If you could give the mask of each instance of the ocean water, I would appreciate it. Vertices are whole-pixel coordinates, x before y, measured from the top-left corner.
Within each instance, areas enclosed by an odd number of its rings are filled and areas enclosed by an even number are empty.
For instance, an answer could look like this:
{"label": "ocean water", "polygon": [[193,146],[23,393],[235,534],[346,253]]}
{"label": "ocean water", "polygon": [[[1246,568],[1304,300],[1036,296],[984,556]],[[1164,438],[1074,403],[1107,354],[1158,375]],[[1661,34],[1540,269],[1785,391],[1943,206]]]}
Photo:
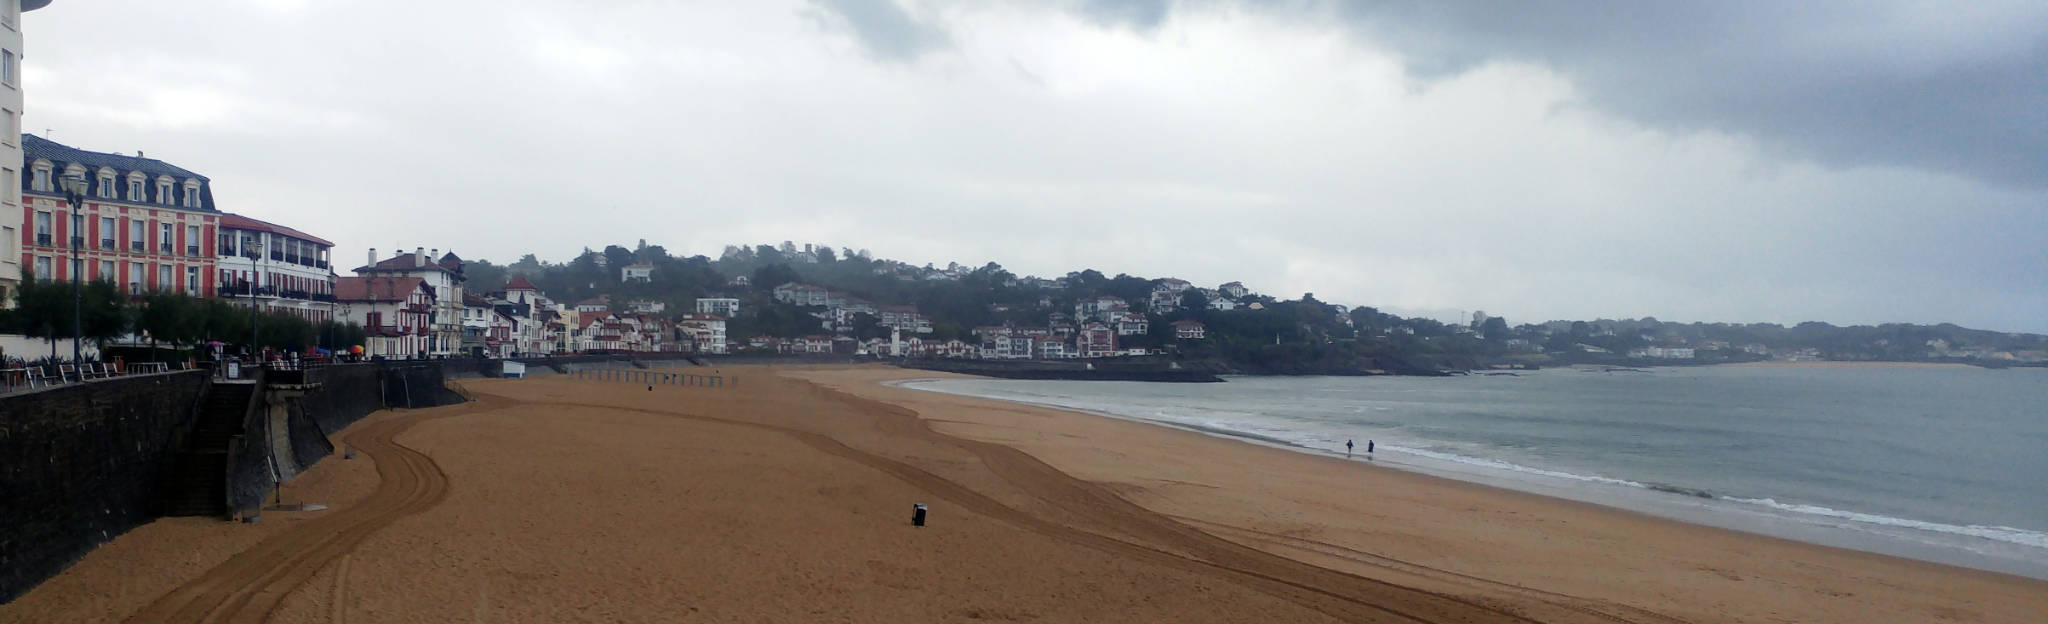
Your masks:
{"label": "ocean water", "polygon": [[1378,464],[1624,508],[1695,523],[2048,579],[2048,370],[1887,367],[1720,367],[1607,372],[1565,369],[1456,377],[1238,377],[1221,384],[991,380],[931,380],[908,382],[905,387],[1062,407],[1198,430],[1308,452],[1343,454],[1345,440],[1376,441]]}

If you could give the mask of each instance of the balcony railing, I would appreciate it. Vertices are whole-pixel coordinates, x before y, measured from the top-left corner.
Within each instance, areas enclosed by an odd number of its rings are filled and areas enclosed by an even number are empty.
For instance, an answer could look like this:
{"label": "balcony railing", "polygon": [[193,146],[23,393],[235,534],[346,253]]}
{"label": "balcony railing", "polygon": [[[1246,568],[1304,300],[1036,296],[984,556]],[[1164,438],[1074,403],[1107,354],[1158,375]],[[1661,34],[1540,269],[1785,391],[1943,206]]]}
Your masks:
{"label": "balcony railing", "polygon": [[130,246],[132,252],[141,252],[145,251],[145,243],[141,241],[131,241]]}
{"label": "balcony railing", "polygon": [[86,247],[85,242],[85,238],[81,236],[71,236],[69,243],[73,248],[82,248]]}
{"label": "balcony railing", "polygon": [[47,233],[37,233],[35,239],[36,244],[44,246],[48,246],[52,244],[52,235]]}
{"label": "balcony railing", "polygon": [[115,249],[117,245],[115,239],[109,238],[105,238],[100,241],[101,248],[109,250]]}
{"label": "balcony railing", "polygon": [[200,246],[194,245],[186,245],[186,254],[189,256],[196,256],[200,255]]}

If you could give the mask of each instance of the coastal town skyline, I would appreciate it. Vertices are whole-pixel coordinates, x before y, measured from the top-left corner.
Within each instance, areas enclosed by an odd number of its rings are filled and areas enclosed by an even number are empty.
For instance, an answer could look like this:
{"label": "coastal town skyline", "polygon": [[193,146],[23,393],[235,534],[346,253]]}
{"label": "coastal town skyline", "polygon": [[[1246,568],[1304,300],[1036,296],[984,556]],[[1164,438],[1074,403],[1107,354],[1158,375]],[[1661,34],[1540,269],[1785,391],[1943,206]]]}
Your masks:
{"label": "coastal town skyline", "polygon": [[[1988,5],[1944,20],[2012,25],[1963,38],[1916,31],[1893,53],[1851,43],[1886,40],[1912,12],[1879,12],[1847,22],[1840,40],[1775,43],[1787,55],[1831,46],[1845,53],[1770,69],[1777,95],[1684,110],[1654,106],[1688,94],[1663,80],[1652,102],[1617,102],[1606,86],[1620,77],[1683,64],[1690,58],[1648,58],[1602,74],[1584,56],[1622,44],[1601,40],[1574,47],[1532,35],[1503,50],[1475,44],[1473,34],[1505,28],[1495,19],[1334,14],[1225,3],[1162,5],[1108,13],[1072,8],[806,4],[701,9],[661,36],[633,26],[677,16],[652,7],[577,11],[518,7],[484,12],[483,38],[459,48],[435,44],[430,34],[463,10],[436,6],[399,22],[312,1],[125,8],[61,4],[26,14],[28,104],[21,128],[83,149],[149,154],[213,176],[225,210],[331,238],[338,257],[423,244],[504,263],[528,252],[560,262],[587,244],[616,240],[619,223],[678,252],[711,255],[730,242],[804,240],[867,248],[914,264],[997,262],[1019,273],[1052,276],[1079,269],[1261,284],[1261,290],[1427,315],[1482,309],[1520,319],[1640,318],[1734,322],[1949,323],[2007,331],[2048,332],[2041,187],[2012,174],[2013,163],[2040,162],[2021,117],[1983,117],[2012,137],[1996,146],[1956,147],[1970,125],[1927,111],[1909,135],[1860,111],[1821,125],[1812,112],[1842,102],[1781,82],[1834,69],[1887,67],[1894,54],[1924,52],[1931,70],[1977,62],[1994,76],[2030,57],[2008,45],[2039,10]],[[1878,72],[1855,92],[1880,103],[1946,86],[1926,74]],[[341,31],[388,44],[344,60],[311,52]],[[1943,97],[1994,99],[2039,77],[1955,85]],[[151,50],[153,61],[61,42],[111,35]],[[1386,32],[1395,24],[1456,35],[1426,46]],[[1731,61],[1695,67],[1716,85],[1752,65]],[[1731,8],[1717,29],[1756,30],[1758,15]],[[1053,239],[1001,235],[1001,222],[1060,232]],[[1668,29],[1671,16],[1614,17],[1618,25]],[[242,33],[235,41],[177,36],[197,28]],[[279,50],[265,59],[235,52],[244,45]],[[1024,42],[1068,41],[1060,50]]]}

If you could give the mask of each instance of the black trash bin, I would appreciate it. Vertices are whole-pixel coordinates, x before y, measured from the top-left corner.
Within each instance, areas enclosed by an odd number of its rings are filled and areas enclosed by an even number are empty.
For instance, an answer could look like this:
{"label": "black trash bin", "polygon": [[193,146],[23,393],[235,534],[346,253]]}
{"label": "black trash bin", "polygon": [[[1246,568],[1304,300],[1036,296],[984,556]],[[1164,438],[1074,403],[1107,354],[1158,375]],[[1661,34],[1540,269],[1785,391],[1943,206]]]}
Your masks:
{"label": "black trash bin", "polygon": [[912,522],[913,526],[921,527],[925,525],[926,521],[927,509],[926,505],[921,504],[914,504],[913,511]]}

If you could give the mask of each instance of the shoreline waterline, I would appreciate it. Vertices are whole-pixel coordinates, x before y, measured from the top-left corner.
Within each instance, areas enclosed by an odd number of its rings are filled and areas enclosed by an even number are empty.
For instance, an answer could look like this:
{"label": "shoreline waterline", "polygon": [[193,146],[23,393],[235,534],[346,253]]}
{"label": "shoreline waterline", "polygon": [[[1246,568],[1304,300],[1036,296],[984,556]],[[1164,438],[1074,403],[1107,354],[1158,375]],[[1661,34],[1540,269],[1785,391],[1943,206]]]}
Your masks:
{"label": "shoreline waterline", "polygon": [[1380,440],[1377,454],[1344,453],[1341,439],[1326,440],[1324,447],[1304,440],[1305,431],[1260,431],[1234,424],[1189,422],[1194,418],[1173,419],[1162,414],[1123,413],[1098,405],[1084,406],[1036,397],[963,389],[963,383],[992,381],[961,378],[916,378],[881,382],[889,387],[1008,402],[1158,426],[1306,454],[1358,461],[1408,472],[1583,503],[1680,522],[1826,546],[2048,580],[2048,533],[1992,524],[1954,524],[1887,515],[1798,501],[1795,497],[1722,492],[1683,483],[1543,468],[1478,455],[1445,452]]}

